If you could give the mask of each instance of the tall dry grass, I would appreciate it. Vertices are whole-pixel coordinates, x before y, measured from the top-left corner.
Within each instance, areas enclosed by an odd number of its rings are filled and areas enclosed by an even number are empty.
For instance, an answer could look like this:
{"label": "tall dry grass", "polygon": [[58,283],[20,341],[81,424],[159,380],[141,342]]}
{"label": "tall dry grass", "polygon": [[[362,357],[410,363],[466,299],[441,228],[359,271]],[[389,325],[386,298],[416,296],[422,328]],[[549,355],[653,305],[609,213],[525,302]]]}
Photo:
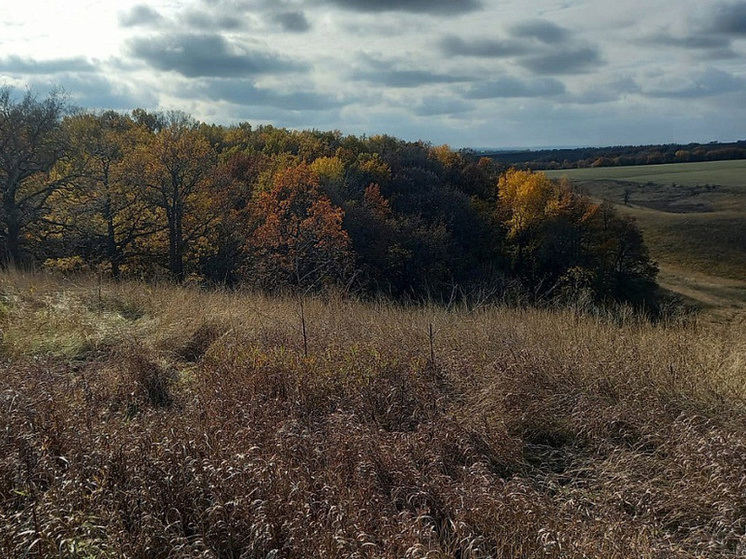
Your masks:
{"label": "tall dry grass", "polygon": [[361,303],[334,296],[305,300],[308,353],[305,357],[298,301],[237,292],[205,292],[192,288],[131,283],[110,284],[8,273],[0,276],[0,329],[0,556],[19,557],[733,557],[746,556],[746,339],[740,327],[688,323],[652,324],[630,315],[614,321],[573,312],[489,307],[401,307],[388,302]]}

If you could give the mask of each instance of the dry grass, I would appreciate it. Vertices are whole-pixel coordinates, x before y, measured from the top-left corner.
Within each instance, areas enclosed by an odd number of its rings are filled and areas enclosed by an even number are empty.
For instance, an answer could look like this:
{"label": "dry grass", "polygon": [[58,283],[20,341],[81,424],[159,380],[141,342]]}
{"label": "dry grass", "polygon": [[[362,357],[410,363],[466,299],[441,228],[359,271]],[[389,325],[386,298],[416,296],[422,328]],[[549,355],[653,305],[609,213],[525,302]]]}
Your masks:
{"label": "dry grass", "polygon": [[0,557],[60,557],[737,557],[746,555],[746,342],[742,327],[676,322],[654,326],[632,315],[605,319],[576,313],[500,308],[401,308],[389,303],[360,303],[333,296],[306,301],[309,355],[304,357],[298,301],[155,285],[104,284],[5,273],[0,278],[2,344],[0,369]]}

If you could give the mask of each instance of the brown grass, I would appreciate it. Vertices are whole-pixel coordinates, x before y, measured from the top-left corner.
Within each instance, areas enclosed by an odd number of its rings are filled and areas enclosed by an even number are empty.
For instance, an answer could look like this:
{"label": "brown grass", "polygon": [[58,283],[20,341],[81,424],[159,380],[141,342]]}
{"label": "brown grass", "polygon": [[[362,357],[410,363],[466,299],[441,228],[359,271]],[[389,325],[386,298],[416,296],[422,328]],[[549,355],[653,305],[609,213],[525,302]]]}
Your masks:
{"label": "brown grass", "polygon": [[[304,357],[298,300],[140,284],[105,284],[100,297],[94,283],[6,273],[0,277],[2,343],[0,369],[0,557],[36,557],[738,557],[746,554],[746,342],[741,325],[722,326],[675,321],[655,326],[633,316],[595,317],[575,312],[502,308],[400,308],[390,303],[360,303],[333,296],[305,301],[310,356]],[[429,326],[433,324],[435,363],[431,360]]]}

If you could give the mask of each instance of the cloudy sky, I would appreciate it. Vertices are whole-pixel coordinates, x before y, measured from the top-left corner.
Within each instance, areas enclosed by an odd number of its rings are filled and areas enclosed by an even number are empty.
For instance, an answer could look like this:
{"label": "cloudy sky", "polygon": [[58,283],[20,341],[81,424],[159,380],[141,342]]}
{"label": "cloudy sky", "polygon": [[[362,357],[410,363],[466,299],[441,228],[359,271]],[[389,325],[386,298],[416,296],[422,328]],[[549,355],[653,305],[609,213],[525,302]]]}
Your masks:
{"label": "cloudy sky", "polygon": [[455,147],[609,145],[746,139],[746,0],[575,0],[4,0],[0,18],[0,85],[31,87],[43,95],[55,86],[62,86],[75,104],[87,108],[185,110],[202,121],[228,124],[243,121],[295,128],[338,129],[347,134],[390,134],[409,140],[422,139]]}

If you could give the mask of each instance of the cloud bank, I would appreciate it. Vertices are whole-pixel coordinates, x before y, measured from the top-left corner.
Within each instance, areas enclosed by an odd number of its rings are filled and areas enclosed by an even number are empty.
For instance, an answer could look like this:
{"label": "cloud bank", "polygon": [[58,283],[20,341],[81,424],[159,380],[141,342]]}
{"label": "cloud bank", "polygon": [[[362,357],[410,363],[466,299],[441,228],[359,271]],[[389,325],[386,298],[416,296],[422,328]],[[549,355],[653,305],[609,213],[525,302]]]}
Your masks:
{"label": "cloud bank", "polygon": [[[574,3],[539,0],[529,6],[517,0],[271,0],[137,0],[126,5],[72,0],[46,13],[21,5],[0,22],[0,83],[39,88],[64,87],[79,105],[92,108],[184,110],[205,121],[228,123],[241,119],[284,126],[338,129],[346,133],[381,133],[460,146],[533,146],[733,140],[734,130],[746,130],[746,0],[703,5],[696,0],[659,0],[653,13],[641,0],[613,6],[602,0]],[[96,16],[96,26],[83,24]]]}

